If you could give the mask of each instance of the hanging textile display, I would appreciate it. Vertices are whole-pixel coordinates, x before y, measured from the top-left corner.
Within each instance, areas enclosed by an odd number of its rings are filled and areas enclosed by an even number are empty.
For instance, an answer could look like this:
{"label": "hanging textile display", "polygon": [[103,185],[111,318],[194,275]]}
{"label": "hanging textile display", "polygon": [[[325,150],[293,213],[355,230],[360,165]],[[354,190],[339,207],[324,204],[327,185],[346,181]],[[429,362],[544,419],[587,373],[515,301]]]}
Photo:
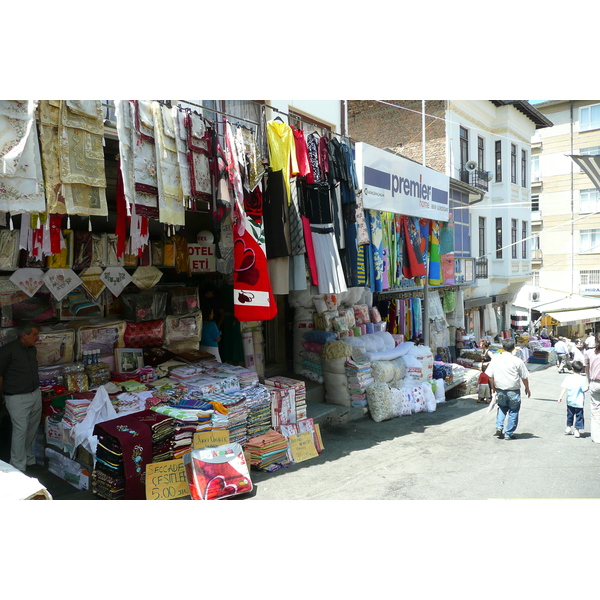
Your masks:
{"label": "hanging textile display", "polygon": [[66,213],[86,216],[107,216],[105,165],[104,160],[104,124],[101,100],[67,100],[60,103],[58,135],[59,169],[62,187],[61,192],[64,196]]}
{"label": "hanging textile display", "polygon": [[183,193],[181,185],[181,177],[177,157],[177,149],[173,116],[170,109],[153,100],[151,107],[154,122],[155,144],[157,171],[158,203],[159,214],[158,219],[161,223],[172,225],[185,225],[185,208],[183,202]]}
{"label": "hanging textile display", "polygon": [[371,287],[374,292],[379,292],[383,290],[383,259],[382,236],[381,212],[373,210],[367,210],[369,222],[371,241],[373,276],[371,284]]}
{"label": "hanging textile display", "polygon": [[106,285],[101,277],[103,270],[101,267],[90,267],[78,273],[81,280],[81,284],[94,299],[97,300],[106,287]]}
{"label": "hanging textile display", "polygon": [[421,248],[420,233],[418,222],[418,218],[414,217],[402,216],[403,230],[403,274],[405,278],[421,277],[426,275],[425,266],[423,262],[423,256]]}
{"label": "hanging textile display", "polygon": [[107,288],[111,291],[114,296],[119,296],[125,288],[133,280],[130,274],[122,267],[108,267],[103,270],[101,277]]}
{"label": "hanging textile display", "polygon": [[341,264],[338,250],[336,246],[333,227],[329,224],[310,224],[312,241],[314,247],[316,268],[318,273],[318,287],[319,293],[339,293],[347,291],[345,279]]}
{"label": "hanging textile display", "polygon": [[297,175],[299,171],[297,161],[295,148],[294,137],[292,130],[287,124],[277,120],[267,121],[267,134],[269,153],[269,160],[271,171],[283,171],[284,179],[288,202],[291,197],[290,186],[289,180],[291,176]]}
{"label": "hanging textile display", "polygon": [[158,168],[156,156],[154,124],[154,120],[151,103],[143,100],[133,100],[131,104],[131,126],[134,176],[135,204],[135,211],[137,215],[149,218],[158,219],[159,212],[158,205]]}
{"label": "hanging textile display", "polygon": [[240,321],[270,320],[277,315],[277,307],[271,286],[267,266],[262,207],[257,204],[263,195],[257,193],[253,197],[256,202],[252,208],[252,216],[248,216],[244,208],[244,198],[234,141],[230,124],[226,122],[226,153],[229,178],[234,190],[233,223],[234,248],[234,316]]}
{"label": "hanging textile display", "polygon": [[265,168],[262,162],[262,157],[255,138],[254,132],[244,126],[238,125],[235,135],[236,144],[238,149],[238,157],[243,157],[244,171],[243,181],[244,189],[248,192],[253,191],[261,180],[265,172]]}
{"label": "hanging textile display", "polygon": [[440,237],[440,225],[438,221],[430,220],[430,226],[429,239],[430,243],[429,266],[429,270],[428,281],[429,285],[437,286],[443,282],[441,270]]}
{"label": "hanging textile display", "polygon": [[132,282],[139,288],[143,290],[147,290],[152,288],[159,282],[163,275],[162,271],[153,266],[139,266],[132,275]]}
{"label": "hanging textile display", "polygon": [[18,288],[26,293],[29,297],[33,297],[37,291],[41,288],[44,283],[44,270],[37,268],[22,268],[16,270],[9,278],[11,282],[15,284]]}
{"label": "hanging textile display", "polygon": [[22,101],[0,100],[0,211],[26,213],[46,211],[46,202],[40,150],[35,115],[37,103],[33,101]]}
{"label": "hanging textile display", "polygon": [[442,275],[443,283],[446,285],[454,285],[454,229],[452,220],[441,224],[440,229],[440,252]]}
{"label": "hanging textile display", "polygon": [[179,120],[184,113],[183,123],[186,138],[187,152],[187,162],[190,180],[190,194],[192,198],[208,201],[212,201],[212,186],[210,170],[211,143],[211,130],[202,116],[189,111],[179,111]]}
{"label": "hanging textile display", "polygon": [[58,158],[58,133],[60,101],[56,100],[40,100],[38,110],[40,148],[48,213],[66,214],[66,209],[64,197],[61,193],[61,182]]}
{"label": "hanging textile display", "polygon": [[82,282],[78,275],[70,269],[49,269],[43,276],[44,282],[56,300],[60,301],[70,292],[80,285]]}

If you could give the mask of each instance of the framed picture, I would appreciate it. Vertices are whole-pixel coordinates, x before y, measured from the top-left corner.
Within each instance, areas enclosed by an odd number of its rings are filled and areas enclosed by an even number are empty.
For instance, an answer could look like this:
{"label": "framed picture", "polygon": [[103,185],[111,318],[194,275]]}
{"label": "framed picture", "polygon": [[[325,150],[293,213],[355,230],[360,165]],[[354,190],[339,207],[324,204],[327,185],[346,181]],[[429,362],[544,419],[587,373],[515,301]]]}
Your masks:
{"label": "framed picture", "polygon": [[117,348],[115,351],[115,358],[116,368],[118,373],[127,373],[144,367],[143,348]]}

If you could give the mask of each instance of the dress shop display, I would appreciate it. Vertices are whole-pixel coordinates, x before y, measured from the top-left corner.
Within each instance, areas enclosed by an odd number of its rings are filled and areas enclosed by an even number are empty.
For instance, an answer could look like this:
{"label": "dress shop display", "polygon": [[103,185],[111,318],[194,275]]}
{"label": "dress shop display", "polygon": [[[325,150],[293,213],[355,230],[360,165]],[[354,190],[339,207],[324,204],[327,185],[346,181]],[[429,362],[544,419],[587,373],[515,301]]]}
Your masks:
{"label": "dress shop display", "polygon": [[[115,101],[118,158],[115,189],[111,191],[105,171],[104,126],[101,101],[0,101],[0,276],[0,344],[11,342],[16,325],[26,318],[41,326],[38,353],[45,447],[37,458],[77,487],[90,487],[101,499],[147,498],[146,466],[178,460],[195,499],[226,497],[251,491],[250,468],[274,470],[323,452],[319,429],[307,415],[305,380],[324,384],[326,402],[361,408],[376,421],[434,409],[449,388],[467,380],[469,368],[453,362],[455,330],[464,325],[463,291],[453,283],[453,224],[363,208],[350,140],[336,134],[309,133],[278,118],[251,126],[236,124],[233,117],[216,122],[191,109],[155,101]],[[213,227],[217,272],[237,323],[242,361],[221,354],[222,363],[200,349],[203,325],[199,289],[192,283],[187,243],[196,239],[185,218],[208,207]],[[293,371],[299,378],[265,377],[262,324],[278,316],[277,295],[284,295],[293,311]],[[213,434],[213,445],[203,446],[197,434]],[[116,217],[113,230],[107,226],[109,213]],[[71,229],[71,219],[86,225]]]}

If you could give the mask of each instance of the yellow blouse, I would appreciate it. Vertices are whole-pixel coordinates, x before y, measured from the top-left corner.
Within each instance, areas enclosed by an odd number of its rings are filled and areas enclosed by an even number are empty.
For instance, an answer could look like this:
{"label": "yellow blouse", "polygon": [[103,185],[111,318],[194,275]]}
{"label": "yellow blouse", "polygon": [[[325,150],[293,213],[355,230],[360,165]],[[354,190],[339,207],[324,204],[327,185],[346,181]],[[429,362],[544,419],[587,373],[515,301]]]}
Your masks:
{"label": "yellow blouse", "polygon": [[270,166],[273,171],[283,170],[285,175],[285,181],[288,198],[288,204],[291,200],[289,178],[298,174],[299,170],[296,155],[294,138],[292,129],[285,123],[273,120],[267,123],[267,134],[269,153]]}

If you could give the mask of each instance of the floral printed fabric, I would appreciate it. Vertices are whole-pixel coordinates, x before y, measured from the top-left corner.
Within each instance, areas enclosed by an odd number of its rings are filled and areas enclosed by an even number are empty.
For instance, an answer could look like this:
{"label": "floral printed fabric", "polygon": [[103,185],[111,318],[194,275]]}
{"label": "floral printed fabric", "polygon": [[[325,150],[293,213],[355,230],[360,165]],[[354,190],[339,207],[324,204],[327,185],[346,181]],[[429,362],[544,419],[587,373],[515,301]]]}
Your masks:
{"label": "floral printed fabric", "polygon": [[50,269],[43,275],[44,282],[56,300],[60,301],[70,292],[80,285],[82,282],[78,275],[70,269]]}
{"label": "floral printed fabric", "polygon": [[41,287],[44,283],[44,278],[43,280],[44,273],[42,269],[36,268],[23,268],[16,271],[10,276],[10,281],[17,285],[19,289],[25,292],[29,297],[33,297],[35,294]]}
{"label": "floral printed fabric", "polygon": [[115,296],[119,296],[124,289],[133,280],[130,274],[121,267],[107,267],[102,273],[101,278],[105,285]]}
{"label": "floral printed fabric", "polygon": [[108,212],[105,190],[106,186],[103,139],[104,131],[102,105],[100,100],[83,101],[68,100],[60,102],[58,132],[58,145],[59,171],[67,214],[107,216]]}
{"label": "floral printed fabric", "polygon": [[35,115],[36,101],[20,101],[0,100],[0,211],[13,212],[45,212],[46,206],[40,152]]}
{"label": "floral printed fabric", "polygon": [[154,100],[151,105],[154,122],[158,191],[159,222],[167,224],[184,226],[185,222],[185,208],[183,204],[183,191],[181,185],[181,178],[177,156],[177,147],[175,139],[175,132],[172,112]]}

